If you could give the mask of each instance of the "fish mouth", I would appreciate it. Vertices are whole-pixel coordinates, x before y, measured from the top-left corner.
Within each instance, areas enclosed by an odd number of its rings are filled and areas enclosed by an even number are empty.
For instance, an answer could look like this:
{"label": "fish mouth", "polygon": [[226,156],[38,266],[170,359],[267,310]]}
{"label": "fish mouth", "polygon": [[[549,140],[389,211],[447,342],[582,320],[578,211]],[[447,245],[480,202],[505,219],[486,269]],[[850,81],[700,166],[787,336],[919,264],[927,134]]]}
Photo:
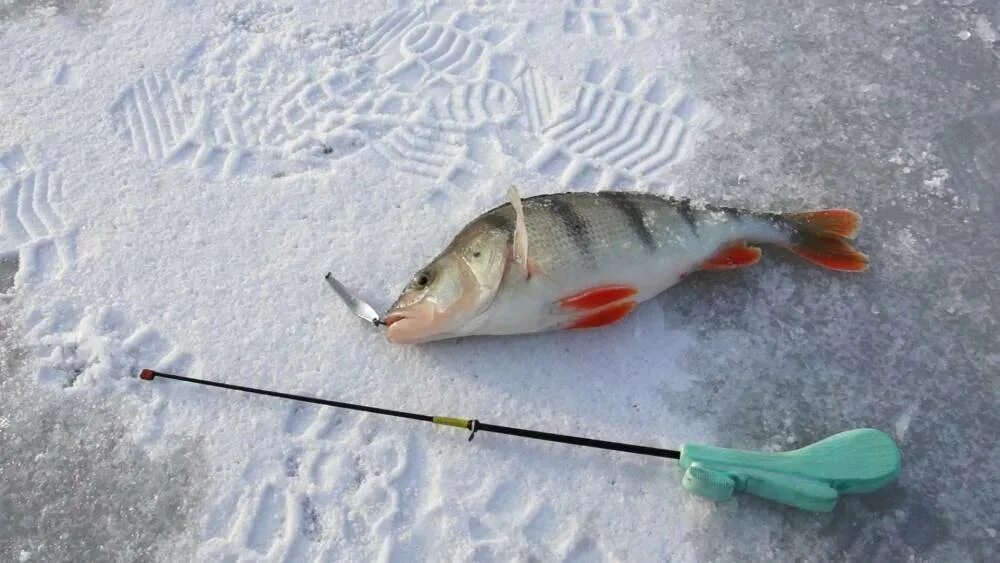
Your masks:
{"label": "fish mouth", "polygon": [[387,328],[392,326],[395,323],[408,317],[404,314],[399,312],[392,312],[394,313],[387,314],[382,320],[383,323]]}
{"label": "fish mouth", "polygon": [[426,306],[419,306],[412,310],[392,311],[387,314],[383,320],[386,326],[386,336],[392,342],[406,344],[413,344],[423,342],[434,338],[438,333],[441,319],[435,313],[432,307]]}

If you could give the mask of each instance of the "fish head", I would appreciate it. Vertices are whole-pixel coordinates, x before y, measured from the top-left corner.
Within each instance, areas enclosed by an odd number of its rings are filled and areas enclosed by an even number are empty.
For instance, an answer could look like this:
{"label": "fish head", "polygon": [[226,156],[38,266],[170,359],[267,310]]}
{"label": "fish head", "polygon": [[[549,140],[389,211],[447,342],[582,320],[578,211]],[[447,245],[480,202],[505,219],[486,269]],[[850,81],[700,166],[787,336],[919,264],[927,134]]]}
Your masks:
{"label": "fish head", "polygon": [[400,296],[390,308],[384,319],[389,340],[398,343],[418,343],[460,336],[470,333],[489,308],[498,292],[510,259],[510,235],[497,229],[467,228],[433,261],[414,275]]}

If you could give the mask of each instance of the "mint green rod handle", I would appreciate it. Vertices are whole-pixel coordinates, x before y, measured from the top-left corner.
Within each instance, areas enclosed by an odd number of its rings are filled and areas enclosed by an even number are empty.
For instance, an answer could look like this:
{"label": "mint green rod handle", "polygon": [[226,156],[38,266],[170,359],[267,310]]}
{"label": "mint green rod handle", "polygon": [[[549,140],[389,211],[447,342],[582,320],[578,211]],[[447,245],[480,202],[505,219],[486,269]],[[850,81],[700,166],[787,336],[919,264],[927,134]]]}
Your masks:
{"label": "mint green rod handle", "polygon": [[682,444],[679,464],[685,471],[682,484],[687,491],[714,501],[728,500],[734,492],[743,492],[802,509],[819,512],[827,512],[833,510],[840,494],[868,493],[881,488],[896,479],[900,468],[900,451],[889,435],[878,430],[865,428],[842,432],[800,449],[786,452],[756,452],[693,444]]}

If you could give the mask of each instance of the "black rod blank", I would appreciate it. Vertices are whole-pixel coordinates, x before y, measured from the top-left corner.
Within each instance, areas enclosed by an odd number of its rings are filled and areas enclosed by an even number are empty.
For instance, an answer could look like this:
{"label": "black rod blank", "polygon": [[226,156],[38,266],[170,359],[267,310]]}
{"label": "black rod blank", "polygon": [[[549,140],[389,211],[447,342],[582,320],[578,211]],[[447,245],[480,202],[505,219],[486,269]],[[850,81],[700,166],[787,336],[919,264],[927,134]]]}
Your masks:
{"label": "black rod blank", "polygon": [[433,416],[298,395],[170,374],[144,368],[139,375],[140,379],[151,381],[157,377],[219,388],[340,408],[465,428],[471,431],[470,440],[478,432],[490,432],[534,439],[663,458],[679,459],[680,451],[667,449],[567,435],[483,423],[475,419],[469,420],[457,418]]}

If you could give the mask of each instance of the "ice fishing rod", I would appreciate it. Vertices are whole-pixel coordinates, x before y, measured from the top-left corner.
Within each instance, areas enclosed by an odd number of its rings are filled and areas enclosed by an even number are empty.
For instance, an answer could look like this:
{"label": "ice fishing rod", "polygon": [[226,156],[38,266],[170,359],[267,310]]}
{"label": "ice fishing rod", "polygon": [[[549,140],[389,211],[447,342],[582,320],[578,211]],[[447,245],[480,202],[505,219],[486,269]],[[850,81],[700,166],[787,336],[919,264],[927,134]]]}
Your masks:
{"label": "ice fishing rod", "polygon": [[484,423],[478,420],[441,416],[435,416],[349,403],[249,387],[164,373],[145,368],[139,375],[140,379],[151,381],[157,377],[221,388],[327,406],[433,423],[439,425],[463,428],[470,431],[469,442],[473,439],[477,432],[489,432],[562,443],[664,458],[679,459],[681,451],[572,436]]}
{"label": "ice fishing rod", "polygon": [[855,494],[875,491],[894,480],[900,469],[900,452],[889,436],[878,430],[865,428],[846,431],[797,450],[785,452],[755,452],[695,444],[682,444],[678,450],[667,449],[490,424],[473,419],[429,415],[330,400],[165,373],[144,368],[139,375],[141,380],[167,379],[254,394],[414,420],[470,430],[470,442],[477,432],[490,432],[527,438],[677,460],[684,471],[682,486],[688,491],[711,500],[726,501],[736,492],[743,492],[810,511],[825,512],[833,509],[840,494]]}

